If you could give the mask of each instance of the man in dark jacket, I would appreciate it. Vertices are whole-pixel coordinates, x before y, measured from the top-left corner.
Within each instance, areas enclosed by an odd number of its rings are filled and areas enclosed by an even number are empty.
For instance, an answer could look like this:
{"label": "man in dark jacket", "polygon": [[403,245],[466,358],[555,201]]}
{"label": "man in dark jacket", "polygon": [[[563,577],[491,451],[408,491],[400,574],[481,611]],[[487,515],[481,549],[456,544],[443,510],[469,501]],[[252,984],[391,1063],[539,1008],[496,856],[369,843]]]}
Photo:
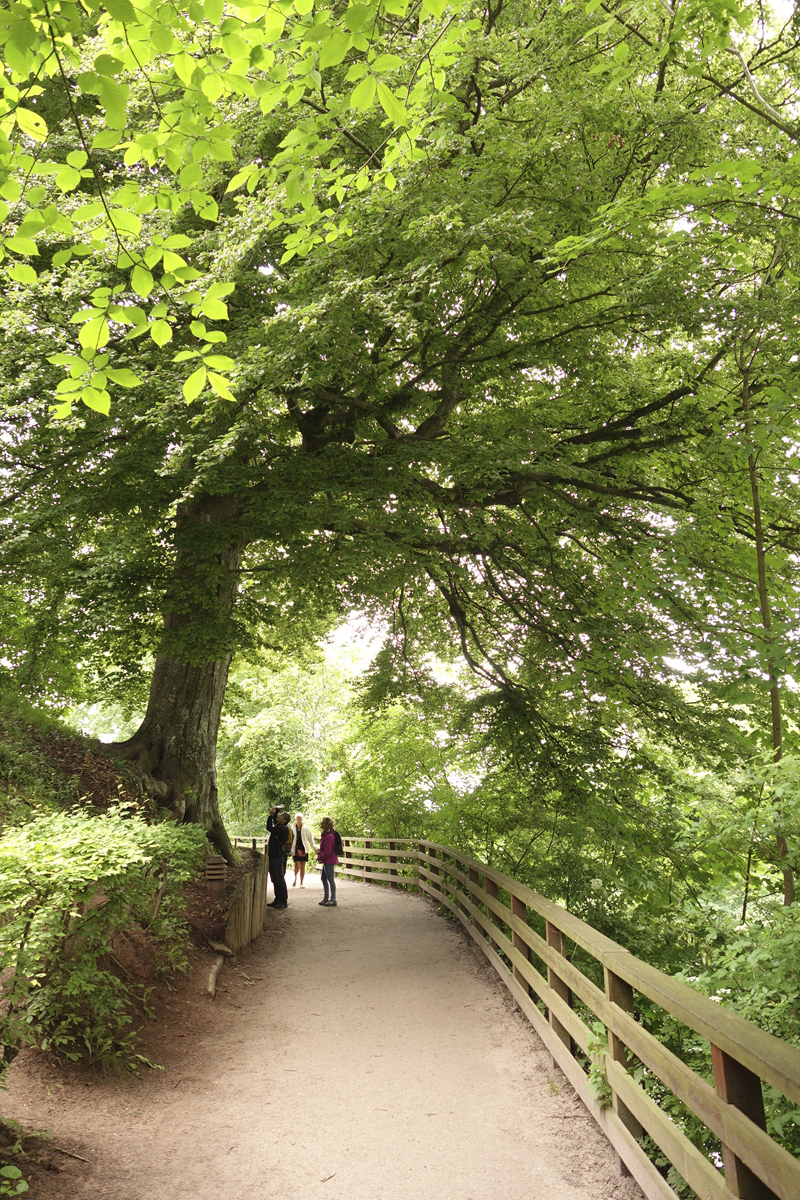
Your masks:
{"label": "man in dark jacket", "polygon": [[270,835],[267,846],[267,853],[269,865],[269,873],[272,880],[275,897],[270,907],[285,909],[288,904],[288,893],[285,879],[286,859],[292,836],[289,826],[289,815],[285,810],[278,813],[276,807],[272,807],[267,820],[267,829]]}

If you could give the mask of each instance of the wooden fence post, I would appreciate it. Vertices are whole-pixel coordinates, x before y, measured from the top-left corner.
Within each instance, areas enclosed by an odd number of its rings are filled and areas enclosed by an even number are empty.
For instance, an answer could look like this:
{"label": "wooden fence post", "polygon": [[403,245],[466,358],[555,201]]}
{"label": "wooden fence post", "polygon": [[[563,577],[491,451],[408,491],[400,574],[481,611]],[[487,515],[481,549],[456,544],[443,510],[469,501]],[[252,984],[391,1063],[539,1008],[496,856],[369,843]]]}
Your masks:
{"label": "wooden fence post", "polygon": [[268,864],[266,855],[259,854],[259,860],[254,876],[251,935],[251,941],[259,936],[263,929],[266,911]]}
{"label": "wooden fence post", "polygon": [[[480,887],[480,876],[478,870],[470,866],[469,871],[469,880]],[[481,905],[481,901],[478,895],[474,892],[470,892],[470,897],[475,907],[480,909]],[[485,939],[488,935],[482,926],[476,925],[477,929]]]}
{"label": "wooden fence post", "polygon": [[450,857],[442,852],[440,856],[442,865],[442,882],[440,890],[442,891],[443,895],[449,896],[451,887],[450,878],[448,874],[447,867]]}
{"label": "wooden fence post", "polygon": [[[429,869],[432,875],[440,876],[439,868],[436,864],[436,849],[431,845],[428,849],[429,858],[433,860],[429,865]],[[441,891],[441,885],[431,880],[431,884],[435,890]]]}
{"label": "wooden fence post", "polygon": [[[572,992],[564,980],[548,965],[547,972],[549,986],[572,1008]],[[555,949],[560,954],[566,958],[566,939],[564,934],[548,920],[546,924],[546,938],[547,944]],[[553,1030],[572,1054],[573,1052],[572,1038],[568,1031],[551,1010],[549,1012],[549,1022]]]}
{"label": "wooden fence post", "polygon": [[[759,1077],[715,1045],[711,1044],[712,1063],[715,1087],[721,1099],[741,1110],[759,1128],[766,1129],[766,1124],[761,1081]],[[723,1141],[722,1154],[726,1183],[734,1195],[744,1200],[778,1200],[774,1194]]]}
{"label": "wooden fence post", "polygon": [[367,856],[365,852],[371,848],[371,840],[364,840],[364,856],[365,862],[362,871],[364,881],[367,881],[367,873],[372,871],[372,867],[367,865],[366,862]]}
{"label": "wooden fence post", "polygon": [[[485,876],[484,879],[484,890],[494,899],[498,899],[498,885],[492,880]],[[503,923],[500,917],[492,910],[487,907],[487,914],[493,923],[503,929]]]}
{"label": "wooden fence post", "polygon": [[[397,860],[397,856],[392,853],[395,849],[395,842],[390,840],[388,844],[390,853],[389,856],[389,864],[396,864]],[[389,874],[396,877],[397,876],[397,872],[396,868],[390,865]],[[400,886],[398,882],[393,882],[389,885],[396,890]]]}
{"label": "wooden fence post", "polygon": [[[527,924],[527,906],[512,893],[511,898],[511,910],[513,915]],[[523,956],[527,961],[531,960],[531,948],[519,934],[513,932],[512,941],[513,945]],[[514,967],[514,974],[529,997],[534,998],[536,994],[518,968]]]}
{"label": "wooden fence post", "polygon": [[[604,966],[605,992],[609,1000],[628,1013],[634,1014],[633,987],[608,968]],[[644,1131],[641,1125],[612,1089],[612,1108],[635,1139],[641,1138]],[[627,1047],[610,1028],[608,1034],[609,1052],[611,1059],[619,1063],[628,1071],[630,1063],[630,1055]],[[621,1175],[629,1176],[630,1172],[621,1158],[617,1155]]]}

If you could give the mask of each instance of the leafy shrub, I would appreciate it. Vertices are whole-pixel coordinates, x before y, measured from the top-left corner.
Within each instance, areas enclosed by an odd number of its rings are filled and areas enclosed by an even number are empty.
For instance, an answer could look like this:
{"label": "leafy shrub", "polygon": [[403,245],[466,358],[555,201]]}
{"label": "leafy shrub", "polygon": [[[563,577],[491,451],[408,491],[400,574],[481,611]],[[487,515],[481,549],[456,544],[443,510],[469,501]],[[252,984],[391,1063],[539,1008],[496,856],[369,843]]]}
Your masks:
{"label": "leafy shrub", "polygon": [[121,1058],[131,1067],[136,1064],[131,1026],[131,1001],[141,999],[132,980],[115,973],[113,941],[120,932],[138,926],[146,928],[164,968],[180,965],[186,929],[181,920],[180,886],[193,876],[204,857],[207,842],[198,826],[148,825],[131,805],[116,807],[100,818],[79,812],[41,815],[0,838],[0,969],[5,977],[3,1011],[0,1022],[4,1070],[24,1045],[37,1043],[73,1059],[86,1055],[92,1062]]}

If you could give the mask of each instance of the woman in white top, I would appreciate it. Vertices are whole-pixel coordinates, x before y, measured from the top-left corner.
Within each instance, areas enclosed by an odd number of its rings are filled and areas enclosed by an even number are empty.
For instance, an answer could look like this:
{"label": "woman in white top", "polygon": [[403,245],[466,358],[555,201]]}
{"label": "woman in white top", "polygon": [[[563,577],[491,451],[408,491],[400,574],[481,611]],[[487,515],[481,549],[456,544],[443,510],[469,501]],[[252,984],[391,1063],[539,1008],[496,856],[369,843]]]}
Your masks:
{"label": "woman in white top", "polygon": [[316,850],[312,831],[310,827],[305,825],[302,814],[297,813],[292,830],[292,837],[291,852],[294,862],[294,878],[292,886],[296,886],[299,871],[301,888],[304,887],[304,877],[310,850]]}

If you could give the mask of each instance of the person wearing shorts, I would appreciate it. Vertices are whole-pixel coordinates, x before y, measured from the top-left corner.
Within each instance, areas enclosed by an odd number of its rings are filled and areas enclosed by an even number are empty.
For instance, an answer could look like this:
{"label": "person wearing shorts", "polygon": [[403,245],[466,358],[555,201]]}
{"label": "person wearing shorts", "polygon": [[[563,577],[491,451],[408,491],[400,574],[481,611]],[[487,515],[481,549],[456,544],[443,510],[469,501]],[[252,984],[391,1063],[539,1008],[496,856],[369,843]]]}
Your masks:
{"label": "person wearing shorts", "polygon": [[311,828],[305,825],[302,814],[298,813],[295,818],[295,822],[292,828],[292,841],[291,852],[294,864],[294,874],[293,887],[297,885],[298,873],[300,878],[300,887],[304,888],[304,878],[310,852],[316,849]]}

